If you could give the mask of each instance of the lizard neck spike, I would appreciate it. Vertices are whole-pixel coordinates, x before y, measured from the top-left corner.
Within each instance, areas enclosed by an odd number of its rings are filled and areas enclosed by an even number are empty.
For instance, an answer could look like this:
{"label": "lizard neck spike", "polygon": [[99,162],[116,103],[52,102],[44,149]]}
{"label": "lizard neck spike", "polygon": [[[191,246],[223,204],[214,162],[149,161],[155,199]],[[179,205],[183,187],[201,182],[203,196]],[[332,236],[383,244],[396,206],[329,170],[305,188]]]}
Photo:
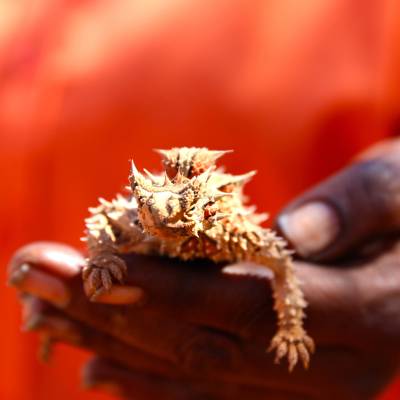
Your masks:
{"label": "lizard neck spike", "polygon": [[167,172],[165,172],[164,175],[164,181],[163,185],[166,186],[171,186],[173,184],[169,177],[168,176]]}
{"label": "lizard neck spike", "polygon": [[178,184],[182,183],[183,179],[183,176],[179,169],[178,171],[174,178],[173,177],[173,181],[177,184]]}
{"label": "lizard neck spike", "polygon": [[132,159],[131,161],[131,174],[129,178],[131,182],[131,186],[133,190],[134,190],[136,186],[139,186],[149,191],[152,186],[152,182],[151,181],[146,179],[138,170]]}
{"label": "lizard neck spike", "polygon": [[199,175],[192,178],[193,180],[194,181],[199,183],[200,184],[205,184],[209,179],[211,175],[211,173],[214,169],[214,167],[212,166],[205,171]]}
{"label": "lizard neck spike", "polygon": [[217,150],[209,150],[208,153],[213,160],[215,161],[220,158],[226,154],[231,153],[234,151],[232,150],[227,150],[223,151]]}
{"label": "lizard neck spike", "polygon": [[228,196],[233,196],[233,193],[220,191],[219,190],[215,190],[211,193],[210,198],[213,201],[215,201],[225,197],[226,198]]}
{"label": "lizard neck spike", "polygon": [[[181,183],[179,186],[175,186],[166,173],[158,179],[154,175],[153,178],[157,180],[154,183],[153,179],[147,179],[140,173],[132,160],[131,161],[131,174],[129,178],[131,183],[131,187],[134,193],[139,190],[142,194],[143,190],[147,193],[152,193],[168,191],[172,193],[178,193],[182,190],[185,183]],[[187,182],[186,185],[190,185],[190,182]]]}
{"label": "lizard neck spike", "polygon": [[240,175],[232,176],[231,180],[230,178],[230,183],[237,183],[244,184],[248,182],[248,181],[258,172],[254,170],[247,173]]}

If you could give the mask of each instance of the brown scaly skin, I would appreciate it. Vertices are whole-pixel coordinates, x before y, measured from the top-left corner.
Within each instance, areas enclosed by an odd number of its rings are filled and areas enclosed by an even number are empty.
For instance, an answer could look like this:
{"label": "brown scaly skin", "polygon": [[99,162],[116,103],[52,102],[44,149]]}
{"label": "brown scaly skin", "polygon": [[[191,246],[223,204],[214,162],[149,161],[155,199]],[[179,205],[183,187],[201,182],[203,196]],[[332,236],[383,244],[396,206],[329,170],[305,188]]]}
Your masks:
{"label": "brown scaly skin", "polygon": [[139,173],[132,161],[131,181],[131,195],[124,197],[119,195],[111,202],[100,199],[100,206],[90,209],[92,216],[86,220],[86,230],[89,253],[87,264],[83,270],[83,277],[91,299],[95,299],[100,293],[111,288],[113,280],[122,283],[127,269],[126,264],[118,255],[131,252],[164,255],[184,259],[207,258],[217,262],[235,262],[244,260],[258,263],[273,271],[274,277],[272,286],[278,320],[278,331],[272,340],[270,350],[276,350],[276,362],[287,356],[290,372],[300,359],[306,369],[309,365],[310,355],[314,350],[314,343],[303,328],[304,310],[306,303],[294,271],[290,252],[286,248],[286,242],[269,229],[262,228],[260,224],[268,216],[254,213],[254,208],[245,206],[242,191],[244,185],[255,173],[236,176],[217,170],[214,162],[226,152],[209,150],[205,148],[174,148],[170,150],[157,150],[163,156],[164,174],[155,176],[145,169],[146,177]]}

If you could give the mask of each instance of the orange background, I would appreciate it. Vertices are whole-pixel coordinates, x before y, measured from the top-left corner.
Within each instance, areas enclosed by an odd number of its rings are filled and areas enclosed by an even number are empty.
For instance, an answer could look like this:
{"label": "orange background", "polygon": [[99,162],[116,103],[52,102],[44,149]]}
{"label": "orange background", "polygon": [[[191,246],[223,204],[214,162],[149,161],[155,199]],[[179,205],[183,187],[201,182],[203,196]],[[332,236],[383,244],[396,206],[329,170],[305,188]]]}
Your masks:
{"label": "orange background", "polygon": [[[399,104],[399,29],[400,4],[396,1],[295,0],[225,1],[83,1],[26,0],[0,3],[0,169],[1,173],[0,226],[2,281],[6,280],[5,266],[13,251],[27,242],[44,239],[61,241],[78,246],[88,206],[95,204],[98,196],[110,198],[126,184],[129,158],[134,157],[138,167],[160,165],[151,149],[185,145],[208,146],[215,149],[234,149],[236,154],[225,157],[224,164],[235,173],[258,169],[259,173],[249,185],[248,192],[261,210],[269,210],[273,216],[284,204],[303,190],[343,166],[359,151],[383,137],[397,133]],[[105,395],[84,393],[79,388],[79,367],[88,354],[61,345],[50,365],[42,365],[36,360],[37,338],[20,333],[20,309],[14,290],[2,287],[0,297],[3,311],[1,336],[0,399],[23,400],[72,399],[106,399]],[[400,397],[400,384],[395,385],[383,398],[387,400]]]}

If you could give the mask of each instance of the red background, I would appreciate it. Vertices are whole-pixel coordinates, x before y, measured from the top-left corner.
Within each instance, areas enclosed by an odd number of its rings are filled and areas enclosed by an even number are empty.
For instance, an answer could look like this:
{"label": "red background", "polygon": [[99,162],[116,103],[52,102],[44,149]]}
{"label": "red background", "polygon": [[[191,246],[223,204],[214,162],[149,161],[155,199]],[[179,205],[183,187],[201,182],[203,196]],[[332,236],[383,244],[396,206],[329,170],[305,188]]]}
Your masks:
{"label": "red background", "polygon": [[[13,251],[27,242],[44,239],[61,241],[78,246],[87,207],[96,203],[97,196],[109,198],[126,184],[129,158],[134,157],[138,167],[158,165],[157,157],[150,149],[186,145],[208,146],[215,149],[234,149],[235,153],[223,161],[233,173],[256,169],[260,172],[249,185],[248,192],[259,207],[274,214],[291,198],[344,165],[359,151],[383,137],[397,133],[399,104],[399,26],[400,6],[397,1],[294,0],[226,1],[76,1],[26,1],[0,3],[0,147],[1,195],[0,200],[1,282],[6,280],[5,266]],[[14,290],[2,286],[0,294],[3,313],[1,334],[0,398],[15,400],[52,399],[103,399],[107,396],[84,393],[79,388],[79,367],[88,355],[75,349],[59,347],[50,365],[42,365],[36,360],[37,338],[20,333],[20,308]],[[383,398],[387,400],[400,397],[400,384],[395,385]]]}

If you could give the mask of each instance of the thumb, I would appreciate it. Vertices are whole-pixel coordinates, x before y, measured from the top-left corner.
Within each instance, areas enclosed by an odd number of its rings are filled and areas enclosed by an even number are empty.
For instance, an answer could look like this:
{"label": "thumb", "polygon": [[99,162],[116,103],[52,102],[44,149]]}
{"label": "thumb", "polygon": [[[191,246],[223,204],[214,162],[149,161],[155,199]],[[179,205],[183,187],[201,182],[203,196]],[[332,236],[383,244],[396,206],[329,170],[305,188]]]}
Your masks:
{"label": "thumb", "polygon": [[277,219],[277,227],[302,257],[322,261],[328,261],[344,255],[350,250],[364,241],[379,234],[400,230],[400,140],[392,140],[382,145],[376,146],[366,153],[355,163],[305,193],[288,205],[280,214]]}

